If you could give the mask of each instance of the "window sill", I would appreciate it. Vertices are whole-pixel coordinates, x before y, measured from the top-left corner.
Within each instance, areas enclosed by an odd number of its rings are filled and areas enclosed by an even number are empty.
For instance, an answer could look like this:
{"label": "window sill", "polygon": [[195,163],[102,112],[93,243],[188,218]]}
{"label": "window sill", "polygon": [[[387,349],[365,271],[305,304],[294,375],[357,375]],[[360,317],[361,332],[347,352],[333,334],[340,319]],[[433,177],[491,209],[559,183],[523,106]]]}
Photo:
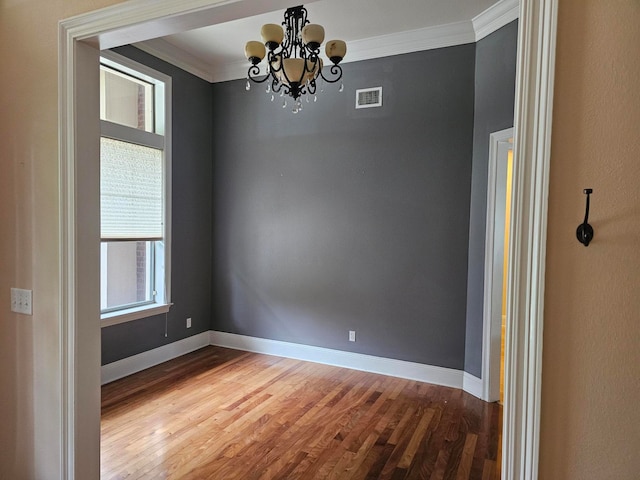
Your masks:
{"label": "window sill", "polygon": [[150,317],[168,312],[172,304],[153,304],[107,313],[101,315],[101,328],[106,327],[139,319]]}

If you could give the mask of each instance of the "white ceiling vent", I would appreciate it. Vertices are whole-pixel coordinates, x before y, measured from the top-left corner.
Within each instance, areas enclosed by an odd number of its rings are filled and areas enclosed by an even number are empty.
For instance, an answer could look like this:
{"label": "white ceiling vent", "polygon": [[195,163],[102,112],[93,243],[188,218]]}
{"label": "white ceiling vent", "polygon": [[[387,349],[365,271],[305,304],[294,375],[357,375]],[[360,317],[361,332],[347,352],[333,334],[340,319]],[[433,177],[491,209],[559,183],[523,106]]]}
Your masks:
{"label": "white ceiling vent", "polygon": [[381,107],[382,105],[382,87],[372,87],[374,88],[360,89],[356,89],[356,104],[355,108],[358,109],[362,108]]}

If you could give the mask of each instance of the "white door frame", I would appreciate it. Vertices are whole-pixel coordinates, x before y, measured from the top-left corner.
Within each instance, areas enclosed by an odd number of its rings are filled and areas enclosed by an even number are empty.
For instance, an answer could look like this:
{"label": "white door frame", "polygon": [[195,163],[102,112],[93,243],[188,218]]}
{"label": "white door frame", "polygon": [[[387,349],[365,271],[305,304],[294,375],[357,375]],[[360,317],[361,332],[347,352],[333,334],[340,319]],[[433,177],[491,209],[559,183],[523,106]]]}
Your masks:
{"label": "white door frame", "polygon": [[[59,30],[59,116],[60,279],[61,419],[60,477],[67,479],[90,479],[99,477],[100,372],[99,286],[99,240],[98,125],[96,85],[91,70],[98,71],[98,48],[109,48],[233,19],[289,7],[289,0],[157,0],[153,2],[133,0],[60,22]],[[548,187],[557,8],[558,0],[521,0],[520,9],[515,119],[513,225],[510,247],[513,257],[509,270],[508,315],[515,320],[506,338],[503,456],[503,479],[537,479],[539,442],[539,421],[542,356],[542,336]]]}
{"label": "white door frame", "polygon": [[[482,399],[489,402],[499,401],[500,397],[500,367],[502,331],[502,313],[504,245],[504,223],[506,206],[505,201],[507,178],[506,150],[513,148],[514,129],[510,128],[490,134],[488,171],[486,229],[485,244],[485,261],[483,309],[482,389]],[[498,232],[502,232],[502,236],[496,237]]]}

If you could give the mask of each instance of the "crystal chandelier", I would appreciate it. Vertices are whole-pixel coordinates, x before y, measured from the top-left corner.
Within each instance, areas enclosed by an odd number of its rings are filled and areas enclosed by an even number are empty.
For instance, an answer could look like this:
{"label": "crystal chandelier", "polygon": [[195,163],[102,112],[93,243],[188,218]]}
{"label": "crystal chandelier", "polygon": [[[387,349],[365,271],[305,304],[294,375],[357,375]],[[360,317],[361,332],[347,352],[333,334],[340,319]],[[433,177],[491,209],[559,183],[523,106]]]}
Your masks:
{"label": "crystal chandelier", "polygon": [[[323,72],[323,61],[320,57],[320,47],[324,39],[324,29],[321,25],[311,24],[307,18],[307,11],[302,5],[286,9],[282,26],[275,24],[264,24],[261,30],[262,42],[252,41],[247,42],[245,49],[246,58],[251,62],[248,72],[246,90],[250,89],[250,81],[257,83],[268,82],[266,92],[271,95],[271,101],[278,92],[283,99],[283,109],[287,106],[286,94],[294,100],[293,110],[294,114],[302,109],[301,97],[305,96],[307,103],[311,95],[316,102],[317,81],[321,79],[333,84],[342,78],[342,69],[339,64],[346,54],[346,43],[341,40],[331,40],[326,43],[325,52],[332,64],[329,70],[330,75],[326,76]],[[266,76],[260,78],[259,63],[267,56]],[[342,83],[339,90],[343,90]]]}

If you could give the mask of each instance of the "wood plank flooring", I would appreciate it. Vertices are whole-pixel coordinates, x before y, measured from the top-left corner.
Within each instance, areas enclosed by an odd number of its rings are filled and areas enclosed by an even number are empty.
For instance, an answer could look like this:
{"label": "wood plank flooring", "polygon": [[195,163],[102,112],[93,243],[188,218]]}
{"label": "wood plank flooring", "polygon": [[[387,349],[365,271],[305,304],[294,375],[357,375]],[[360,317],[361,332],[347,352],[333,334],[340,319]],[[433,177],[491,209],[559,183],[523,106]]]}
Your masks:
{"label": "wood plank flooring", "polygon": [[484,402],[459,390],[418,382],[289,359],[215,347],[208,347],[102,387],[101,474],[102,479],[257,479],[368,479],[495,480],[500,478],[501,406]]}

